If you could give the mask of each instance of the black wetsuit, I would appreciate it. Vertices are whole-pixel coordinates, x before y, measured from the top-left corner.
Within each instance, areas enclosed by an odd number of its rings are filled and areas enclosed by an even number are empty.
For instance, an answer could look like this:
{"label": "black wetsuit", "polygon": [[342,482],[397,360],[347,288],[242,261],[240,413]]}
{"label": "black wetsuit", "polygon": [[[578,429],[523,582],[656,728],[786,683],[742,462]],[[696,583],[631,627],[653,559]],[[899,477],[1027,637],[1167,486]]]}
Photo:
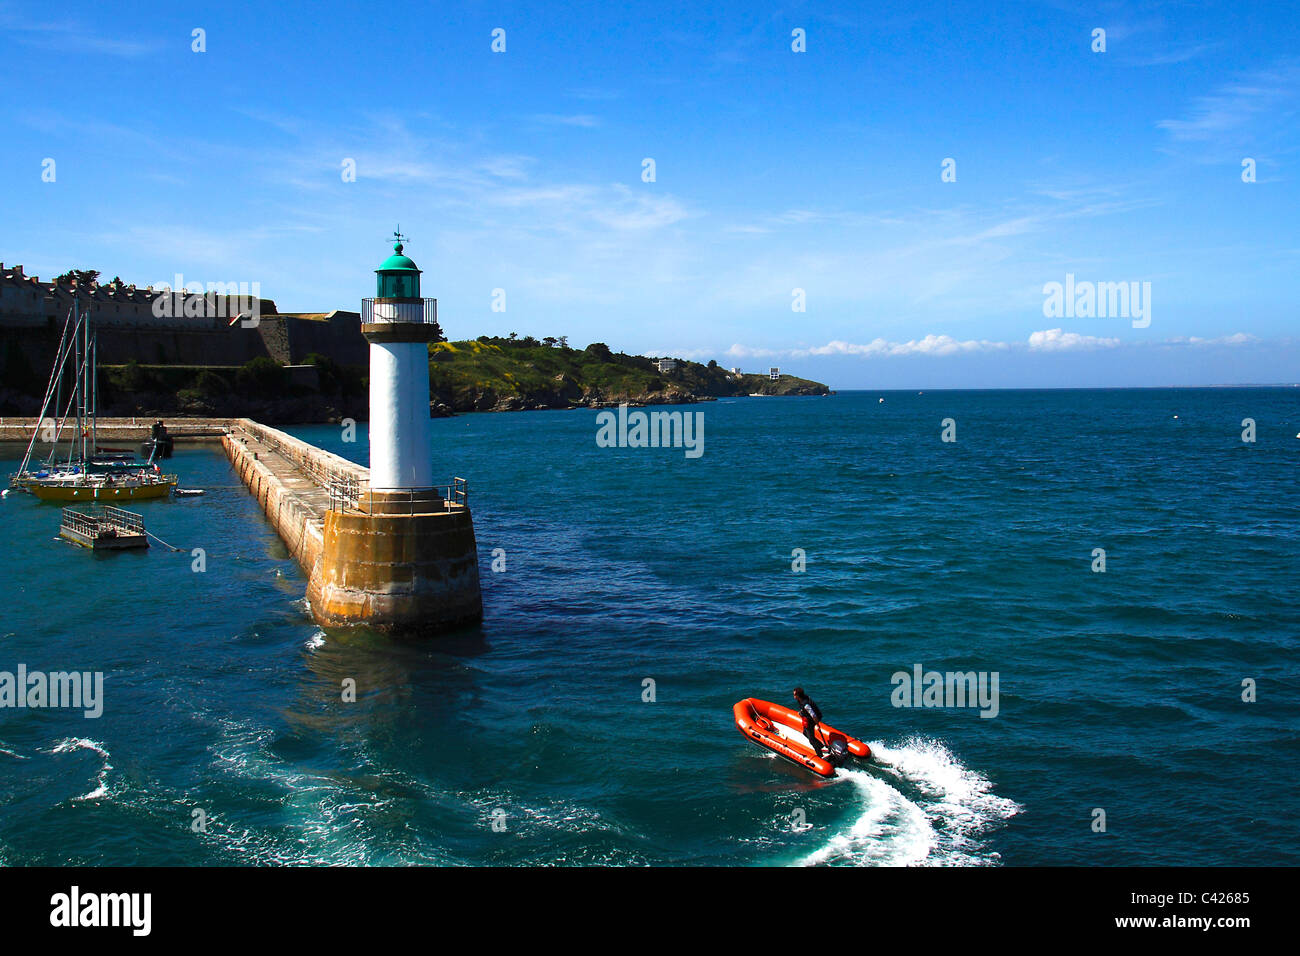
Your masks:
{"label": "black wetsuit", "polygon": [[811,698],[805,696],[799,703],[799,710],[803,723],[803,732],[816,754],[820,755],[822,751],[822,745],[815,734],[822,718],[822,714],[819,708]]}

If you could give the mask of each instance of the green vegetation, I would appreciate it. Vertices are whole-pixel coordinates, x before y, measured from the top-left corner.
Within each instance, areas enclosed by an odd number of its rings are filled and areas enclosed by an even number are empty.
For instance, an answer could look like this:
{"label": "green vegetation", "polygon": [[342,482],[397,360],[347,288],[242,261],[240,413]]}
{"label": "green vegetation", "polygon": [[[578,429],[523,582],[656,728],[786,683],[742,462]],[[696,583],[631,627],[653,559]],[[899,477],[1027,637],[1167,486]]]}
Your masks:
{"label": "green vegetation", "polygon": [[[439,342],[429,345],[429,372],[434,415],[453,412],[613,406],[619,404],[674,404],[757,393],[768,395],[820,395],[829,392],[823,384],[784,374],[774,382],[765,374],[734,375],[714,361],[705,364],[677,359],[660,367],[660,360],[614,351],[599,341],[581,349],[569,347],[564,337],[534,338],[513,333],[505,337],[482,336],[473,341]],[[136,361],[99,367],[99,406],[102,414],[252,416],[271,421],[324,421],[344,416],[365,418],[368,404],[367,369],[341,365],[327,354],[311,353],[304,358],[304,368],[288,368],[265,356],[252,359],[240,367],[151,364]],[[43,386],[15,348],[0,349],[0,367],[6,372],[6,391],[0,393],[0,406],[18,409],[38,402]],[[13,386],[20,382],[35,393],[19,398]]]}
{"label": "green vegetation", "polygon": [[65,284],[75,280],[79,286],[87,286],[97,282],[101,273],[99,270],[81,270],[71,269],[60,275],[55,278],[54,282],[60,284]]}
{"label": "green vegetation", "polygon": [[519,408],[558,408],[623,402],[659,403],[688,402],[702,398],[752,394],[826,394],[828,389],[819,383],[786,375],[772,382],[766,374],[736,376],[717,365],[678,360],[674,369],[661,372],[655,359],[613,352],[605,343],[594,343],[581,350],[567,347],[561,338],[536,339],[512,334],[506,338],[483,336],[474,341],[442,342],[430,345],[430,383],[434,400],[455,411]]}
{"label": "green vegetation", "polygon": [[272,359],[258,356],[243,365],[236,373],[236,384],[242,393],[255,398],[267,399],[280,397],[288,392],[288,380],[282,365]]}

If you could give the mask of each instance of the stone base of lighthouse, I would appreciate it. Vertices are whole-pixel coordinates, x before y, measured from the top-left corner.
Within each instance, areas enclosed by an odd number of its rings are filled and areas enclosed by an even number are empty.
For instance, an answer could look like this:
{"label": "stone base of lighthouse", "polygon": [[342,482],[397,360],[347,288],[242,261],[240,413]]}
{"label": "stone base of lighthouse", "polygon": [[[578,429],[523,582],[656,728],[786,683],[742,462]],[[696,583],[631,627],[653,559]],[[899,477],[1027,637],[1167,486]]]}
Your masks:
{"label": "stone base of lighthouse", "polygon": [[482,615],[477,549],[470,511],[462,505],[448,506],[440,492],[375,492],[355,510],[326,512],[321,553],[310,574],[307,595],[314,618],[323,626],[364,625],[385,632],[415,636],[434,634],[478,622]]}

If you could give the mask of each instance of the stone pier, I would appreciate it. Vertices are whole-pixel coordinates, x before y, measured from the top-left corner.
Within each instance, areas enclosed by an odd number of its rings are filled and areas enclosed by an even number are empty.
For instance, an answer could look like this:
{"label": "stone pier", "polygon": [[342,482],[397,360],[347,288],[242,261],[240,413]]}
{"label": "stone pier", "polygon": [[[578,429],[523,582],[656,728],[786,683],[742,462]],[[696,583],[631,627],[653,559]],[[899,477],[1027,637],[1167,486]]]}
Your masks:
{"label": "stone pier", "polygon": [[429,635],[478,622],[482,614],[476,543],[464,484],[458,481],[433,491],[393,492],[370,490],[368,469],[274,429],[246,419],[234,421],[221,442],[236,471],[309,578],[307,597],[315,621],[326,626],[364,625],[375,630],[413,636]]}

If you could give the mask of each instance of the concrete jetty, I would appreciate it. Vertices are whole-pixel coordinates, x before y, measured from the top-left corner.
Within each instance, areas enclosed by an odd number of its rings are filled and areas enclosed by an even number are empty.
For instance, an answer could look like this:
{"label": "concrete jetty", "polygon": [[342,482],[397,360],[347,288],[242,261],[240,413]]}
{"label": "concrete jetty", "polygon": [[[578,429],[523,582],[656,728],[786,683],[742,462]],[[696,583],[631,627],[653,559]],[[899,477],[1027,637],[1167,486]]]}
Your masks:
{"label": "concrete jetty", "polygon": [[370,489],[370,470],[267,426],[242,418],[233,422],[221,442],[234,468],[309,578],[307,597],[314,620],[325,626],[363,625],[379,631],[414,636],[429,635],[478,622],[482,616],[476,545],[464,481],[456,479],[444,487],[419,490]]}
{"label": "concrete jetty", "polygon": [[[222,418],[166,418],[169,435],[177,442],[218,441],[231,428],[235,420]],[[121,417],[102,417],[97,420],[97,434],[100,445],[119,443],[136,443],[149,439],[151,426],[156,419],[152,417],[125,418]],[[0,442],[26,444],[42,420],[32,417],[1,417],[0,422]],[[41,443],[38,437],[37,447],[48,450],[50,445]],[[65,426],[65,434],[73,431],[72,426]],[[55,419],[51,416],[44,421],[51,422]]]}

